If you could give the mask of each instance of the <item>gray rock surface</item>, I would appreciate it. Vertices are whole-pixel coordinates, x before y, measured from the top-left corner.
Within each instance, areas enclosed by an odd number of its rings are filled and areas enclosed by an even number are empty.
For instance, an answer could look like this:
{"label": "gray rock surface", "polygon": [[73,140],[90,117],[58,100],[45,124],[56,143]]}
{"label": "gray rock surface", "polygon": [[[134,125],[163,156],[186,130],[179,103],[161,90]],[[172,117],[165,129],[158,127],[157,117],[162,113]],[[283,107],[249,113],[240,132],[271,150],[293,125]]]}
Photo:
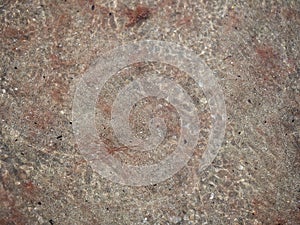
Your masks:
{"label": "gray rock surface", "polygon": [[[210,1],[167,0],[153,1],[94,1],[74,0],[56,1],[2,0],[0,4],[0,159],[0,224],[218,224],[300,224],[300,178],[299,174],[300,164],[299,143],[300,117],[300,5],[300,1],[232,1],[228,0]],[[150,39],[178,43],[194,51],[210,68],[218,80],[225,97],[227,113],[227,124],[224,142],[212,164],[202,172],[197,171],[198,161],[206,147],[210,122],[210,113],[203,93],[184,73],[159,63],[144,63],[132,65],[106,84],[97,103],[97,110],[101,111],[107,121],[96,121],[99,134],[106,142],[110,155],[132,163],[144,163],[164,157],[178,138],[180,121],[175,109],[165,101],[150,99],[139,102],[133,111],[132,128],[142,138],[147,137],[148,128],[143,123],[156,111],[164,118],[169,129],[161,152],[154,152],[157,156],[152,158],[119,144],[107,122],[111,111],[111,105],[118,91],[126,82],[146,73],[165,73],[172,77],[193,96],[201,115],[202,126],[200,138],[194,155],[186,166],[172,177],[163,182],[149,186],[133,187],[114,183],[93,172],[91,165],[81,154],[74,138],[72,127],[72,106],[76,85],[83,75],[95,62],[100,54],[129,41]],[[165,106],[161,109],[154,110],[158,104]]]}

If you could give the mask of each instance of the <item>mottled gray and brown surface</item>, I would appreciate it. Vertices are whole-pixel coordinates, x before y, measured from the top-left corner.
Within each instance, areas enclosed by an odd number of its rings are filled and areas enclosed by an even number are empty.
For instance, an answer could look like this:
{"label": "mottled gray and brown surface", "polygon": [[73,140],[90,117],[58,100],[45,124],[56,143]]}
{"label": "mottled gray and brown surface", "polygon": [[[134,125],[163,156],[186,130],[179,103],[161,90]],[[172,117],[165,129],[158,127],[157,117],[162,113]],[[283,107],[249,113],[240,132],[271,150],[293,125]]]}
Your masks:
{"label": "mottled gray and brown surface", "polygon": [[[86,1],[82,0],[48,1],[29,1],[1,0],[0,5],[0,80],[0,125],[0,224],[206,224],[300,224],[300,152],[300,106],[300,1],[190,1],[186,0],[134,1]],[[186,167],[170,179],[156,185],[143,187],[131,187],[115,184],[93,172],[76,147],[72,129],[72,101],[77,81],[102,52],[129,41],[148,39],[175,42],[194,50],[214,72],[225,94],[228,119],[224,143],[212,165],[201,173],[197,173],[197,156],[205,146],[206,138],[199,144],[194,157]],[[96,107],[109,117],[111,109],[111,102],[118,89],[125,81],[117,78],[108,83]],[[159,102],[149,99],[139,103],[134,110],[133,130],[148,132],[143,123],[146,114]],[[173,108],[165,102],[160,102],[166,106],[157,113],[170,120],[168,139],[178,135],[178,116]],[[119,148],[109,127],[100,123],[98,129],[116,157],[121,157],[127,149]],[[164,68],[198,100],[203,94],[176,69]],[[153,67],[165,69],[153,64],[132,65],[123,75],[132,79],[140,74],[153,71]],[[209,108],[199,103],[203,118],[209,118]],[[208,137],[205,128],[202,137]]]}

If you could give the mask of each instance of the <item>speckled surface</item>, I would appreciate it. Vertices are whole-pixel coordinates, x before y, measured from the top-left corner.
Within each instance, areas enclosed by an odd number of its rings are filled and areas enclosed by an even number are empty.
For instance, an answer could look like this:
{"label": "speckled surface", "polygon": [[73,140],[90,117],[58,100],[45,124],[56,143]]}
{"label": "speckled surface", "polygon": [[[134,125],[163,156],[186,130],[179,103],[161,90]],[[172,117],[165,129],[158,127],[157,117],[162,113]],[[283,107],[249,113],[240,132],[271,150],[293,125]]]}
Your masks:
{"label": "speckled surface", "polygon": [[[15,1],[5,0],[0,2],[1,57],[0,62],[1,73],[0,106],[1,127],[0,140],[0,224],[208,224],[300,224],[300,175],[299,131],[300,75],[300,1],[175,1],[169,0],[155,1],[89,1],[77,0],[55,1]],[[103,178],[92,170],[90,165],[79,152],[74,139],[72,127],[72,103],[77,82],[102,52],[133,40],[145,40],[149,39],[178,43],[196,52],[215,74],[224,93],[228,118],[224,142],[212,165],[200,173],[197,172],[197,158],[205,146],[209,123],[204,126],[201,143],[187,166],[171,178],[157,185],[138,187],[122,186]],[[169,71],[179,83],[199,100],[204,96],[178,71],[151,64],[133,66],[121,76],[131,79],[154,68]],[[142,123],[150,108],[158,104],[155,100],[142,102],[134,109],[133,130],[147,132]],[[118,86],[122,84],[122,80],[114,79],[110,83],[96,106],[109,116],[111,102]],[[176,137],[179,117],[172,106],[167,106],[157,113],[171,117],[169,138]],[[104,131],[100,120],[98,130],[113,150],[115,142],[111,129]],[[199,103],[203,118],[209,119],[209,108]]]}

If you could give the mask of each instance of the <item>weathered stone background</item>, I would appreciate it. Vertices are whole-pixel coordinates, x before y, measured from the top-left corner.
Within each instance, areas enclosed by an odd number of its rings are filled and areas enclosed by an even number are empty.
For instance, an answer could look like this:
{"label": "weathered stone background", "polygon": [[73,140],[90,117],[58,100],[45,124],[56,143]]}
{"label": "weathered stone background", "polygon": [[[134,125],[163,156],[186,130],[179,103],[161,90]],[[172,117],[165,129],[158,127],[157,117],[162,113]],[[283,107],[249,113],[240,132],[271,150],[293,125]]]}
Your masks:
{"label": "weathered stone background", "polygon": [[[203,224],[300,224],[300,175],[300,141],[299,137],[300,123],[300,1],[232,1],[228,0],[212,1],[167,0],[153,1],[91,1],[77,0],[29,1],[1,0],[0,5],[0,34],[1,40],[0,77],[1,81],[0,96],[0,152],[0,224]],[[224,143],[212,165],[200,174],[194,173],[197,163],[192,163],[170,179],[157,185],[144,187],[130,187],[114,184],[93,172],[76,147],[72,132],[72,101],[77,81],[102,52],[128,41],[146,39],[163,40],[179,43],[195,51],[214,71],[225,94],[228,118]],[[109,114],[110,105],[100,101],[98,106]]]}

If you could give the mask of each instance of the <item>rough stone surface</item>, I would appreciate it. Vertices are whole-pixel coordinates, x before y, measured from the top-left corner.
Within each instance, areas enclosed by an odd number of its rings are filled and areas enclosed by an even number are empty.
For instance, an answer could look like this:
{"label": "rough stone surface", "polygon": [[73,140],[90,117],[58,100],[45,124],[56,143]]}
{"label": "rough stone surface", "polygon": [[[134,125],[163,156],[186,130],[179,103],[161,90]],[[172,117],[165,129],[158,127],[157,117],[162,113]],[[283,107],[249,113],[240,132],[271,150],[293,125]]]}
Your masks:
{"label": "rough stone surface", "polygon": [[[210,1],[167,0],[153,1],[95,1],[91,0],[39,1],[17,1],[5,0],[0,2],[0,107],[0,224],[209,224],[300,224],[300,153],[300,110],[300,1],[232,1],[228,0]],[[115,184],[94,173],[89,164],[78,151],[72,129],[72,102],[77,82],[101,53],[128,41],[149,39],[179,43],[195,51],[214,72],[225,95],[228,118],[224,143],[212,165],[204,171],[197,173],[197,158],[206,145],[208,124],[204,124],[202,141],[188,165],[173,177],[157,185],[141,187],[132,187]],[[198,106],[204,119],[209,120],[209,112],[202,93],[178,71],[154,64],[132,65],[128,71],[121,71],[123,75],[132,78],[140,74],[159,69],[167,71],[200,102]],[[143,123],[157,102],[151,99],[139,103],[134,110],[133,129],[147,137],[147,130]],[[98,102],[97,109],[102,110],[109,118],[113,98],[125,80],[115,79],[109,83]],[[157,112],[170,121],[167,145],[178,135],[178,113],[165,102],[159,102],[167,107]],[[121,151],[109,128],[105,131],[98,120],[99,131],[117,157],[126,156],[125,149]],[[139,156],[139,161],[143,164],[143,157]]]}

